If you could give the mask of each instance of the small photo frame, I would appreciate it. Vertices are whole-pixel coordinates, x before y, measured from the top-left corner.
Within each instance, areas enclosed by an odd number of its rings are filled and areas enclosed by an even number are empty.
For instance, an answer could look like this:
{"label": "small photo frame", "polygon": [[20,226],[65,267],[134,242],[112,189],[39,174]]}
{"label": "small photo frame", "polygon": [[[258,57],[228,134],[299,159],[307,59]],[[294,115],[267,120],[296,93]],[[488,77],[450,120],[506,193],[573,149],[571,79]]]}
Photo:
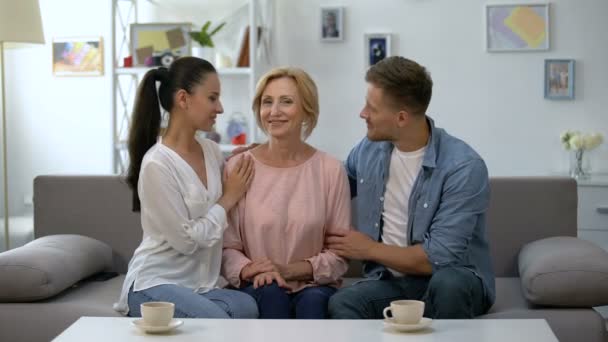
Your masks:
{"label": "small photo frame", "polygon": [[133,66],[167,66],[172,61],[177,58],[191,55],[191,39],[189,34],[192,25],[189,23],[151,23],[139,24],[135,23],[130,25],[130,35],[131,53],[133,57]]}
{"label": "small photo frame", "polygon": [[548,99],[564,99],[569,100],[574,98],[575,60],[571,59],[545,59],[544,96]]}
{"label": "small photo frame", "polygon": [[52,44],[52,56],[53,74],[56,76],[101,76],[104,72],[104,63],[103,44],[102,37],[72,37],[70,38],[54,38]]}
{"label": "small photo frame", "polygon": [[549,3],[538,3],[536,4],[489,4],[485,6],[486,27],[485,31],[486,35],[485,43],[487,52],[520,51],[528,51],[549,50],[550,46],[550,34]]}
{"label": "small photo frame", "polygon": [[364,35],[365,39],[365,49],[366,67],[368,68],[382,60],[387,57],[391,56],[391,34],[387,33],[368,33]]}
{"label": "small photo frame", "polygon": [[338,42],[344,40],[344,7],[333,7],[325,6],[321,7],[320,16],[320,31],[321,41],[326,42]]}

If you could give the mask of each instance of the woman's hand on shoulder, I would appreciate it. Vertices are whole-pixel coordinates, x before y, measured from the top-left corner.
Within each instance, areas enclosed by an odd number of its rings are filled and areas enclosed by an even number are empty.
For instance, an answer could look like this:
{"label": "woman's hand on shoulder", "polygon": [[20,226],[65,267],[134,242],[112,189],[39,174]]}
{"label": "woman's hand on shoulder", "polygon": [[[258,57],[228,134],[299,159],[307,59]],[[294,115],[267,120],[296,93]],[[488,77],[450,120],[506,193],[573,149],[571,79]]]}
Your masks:
{"label": "woman's hand on shoulder", "polygon": [[240,146],[232,150],[231,155],[225,160],[229,160],[243,153],[255,148],[256,147],[260,145],[259,143],[252,143],[252,144],[245,146]]}
{"label": "woman's hand on shoulder", "polygon": [[218,202],[218,204],[222,205],[227,212],[238,202],[248,189],[254,177],[254,163],[251,156],[247,155],[241,155],[232,169],[224,175],[223,184],[223,195]]}

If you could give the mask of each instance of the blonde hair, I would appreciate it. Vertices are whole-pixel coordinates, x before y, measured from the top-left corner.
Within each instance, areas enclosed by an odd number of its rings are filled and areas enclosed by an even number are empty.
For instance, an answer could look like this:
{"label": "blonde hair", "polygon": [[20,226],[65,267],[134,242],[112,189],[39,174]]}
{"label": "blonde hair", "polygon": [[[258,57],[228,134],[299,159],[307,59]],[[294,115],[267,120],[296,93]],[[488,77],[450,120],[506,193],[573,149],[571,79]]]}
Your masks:
{"label": "blonde hair", "polygon": [[300,95],[305,118],[304,118],[302,135],[305,139],[311,134],[317,123],[319,115],[319,108],[318,93],[316,85],[310,76],[303,69],[292,67],[279,67],[271,70],[261,77],[256,86],[256,92],[252,104],[252,108],[259,128],[265,133],[267,133],[263,126],[260,114],[261,99],[264,91],[269,83],[273,80],[285,77],[294,79],[298,93]]}

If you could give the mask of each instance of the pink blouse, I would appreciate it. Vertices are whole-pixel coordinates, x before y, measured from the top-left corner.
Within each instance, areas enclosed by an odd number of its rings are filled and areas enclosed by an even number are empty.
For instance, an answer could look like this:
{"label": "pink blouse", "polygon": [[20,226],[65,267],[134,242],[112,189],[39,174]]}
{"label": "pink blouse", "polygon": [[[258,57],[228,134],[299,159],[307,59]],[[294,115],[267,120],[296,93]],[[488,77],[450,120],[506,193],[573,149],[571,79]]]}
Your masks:
{"label": "pink blouse", "polygon": [[[222,266],[222,275],[235,287],[240,287],[240,274],[243,267],[251,261],[267,258],[277,264],[288,264],[305,260],[309,261],[313,269],[314,281],[289,281],[295,293],[305,287],[319,285],[340,286],[341,276],[347,271],[347,262],[325,248],[325,239],[327,234],[335,231],[351,229],[350,191],[345,171],[342,164],[336,159],[321,151],[317,151],[307,161],[295,167],[279,168],[264,164],[247,151],[253,157],[255,168],[255,177],[248,192],[230,212],[228,219],[228,227],[224,234],[224,246]],[[234,167],[238,157],[231,159],[226,166],[228,170]]]}

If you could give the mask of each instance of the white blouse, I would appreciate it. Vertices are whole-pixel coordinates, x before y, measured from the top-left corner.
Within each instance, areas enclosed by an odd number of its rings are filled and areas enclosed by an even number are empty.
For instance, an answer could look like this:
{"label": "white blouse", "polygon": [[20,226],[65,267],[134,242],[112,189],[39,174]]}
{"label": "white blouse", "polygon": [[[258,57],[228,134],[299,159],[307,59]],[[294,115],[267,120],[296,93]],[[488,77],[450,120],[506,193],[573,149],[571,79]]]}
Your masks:
{"label": "white blouse", "polygon": [[192,289],[193,292],[204,293],[214,288],[226,286],[227,282],[220,275],[222,252],[223,234],[227,226],[227,217],[224,208],[216,203],[222,195],[222,177],[223,157],[217,144],[207,139],[197,138],[204,154],[208,188],[205,187],[192,167],[174,151],[161,143],[160,139],[146,154],[143,159],[138,184],[138,191],[141,203],[141,221],[143,232],[142,242],[136,250],[130,262],[119,301],[114,304],[114,309],[124,315],[128,313],[128,292],[132,285],[135,292],[163,284],[173,284]]}

